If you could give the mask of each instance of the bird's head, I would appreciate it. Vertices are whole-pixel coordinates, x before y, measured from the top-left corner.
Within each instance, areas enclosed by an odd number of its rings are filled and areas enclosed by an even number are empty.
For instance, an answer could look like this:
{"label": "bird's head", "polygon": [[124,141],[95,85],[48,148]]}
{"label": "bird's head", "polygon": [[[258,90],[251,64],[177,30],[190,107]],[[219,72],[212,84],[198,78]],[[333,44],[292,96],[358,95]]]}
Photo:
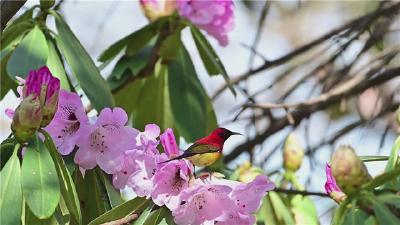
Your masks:
{"label": "bird's head", "polygon": [[233,132],[225,128],[216,128],[212,133],[211,135],[213,136],[217,136],[221,138],[221,140],[222,138],[224,142],[226,140],[232,135],[242,135],[242,134],[235,132]]}

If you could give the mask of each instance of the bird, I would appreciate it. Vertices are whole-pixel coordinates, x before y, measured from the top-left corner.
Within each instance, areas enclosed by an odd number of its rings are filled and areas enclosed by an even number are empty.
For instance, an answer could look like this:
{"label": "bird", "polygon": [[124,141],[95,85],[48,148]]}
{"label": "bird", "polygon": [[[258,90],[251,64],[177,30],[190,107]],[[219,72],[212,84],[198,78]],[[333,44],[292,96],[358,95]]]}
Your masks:
{"label": "bird", "polygon": [[195,166],[200,167],[204,167],[209,166],[216,162],[220,158],[222,154],[224,142],[232,135],[242,135],[242,134],[228,130],[229,129],[219,127],[214,130],[207,136],[197,140],[190,146],[186,149],[182,155],[173,158],[161,163],[171,162],[170,161],[182,159],[186,158]]}

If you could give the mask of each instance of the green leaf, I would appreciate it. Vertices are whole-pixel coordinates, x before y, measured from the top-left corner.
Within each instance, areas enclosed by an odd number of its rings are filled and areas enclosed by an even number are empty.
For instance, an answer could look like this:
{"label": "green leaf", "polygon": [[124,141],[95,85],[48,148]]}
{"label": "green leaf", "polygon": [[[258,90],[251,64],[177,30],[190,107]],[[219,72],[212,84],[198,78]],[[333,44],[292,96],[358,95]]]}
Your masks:
{"label": "green leaf", "polygon": [[31,210],[38,218],[42,219],[49,218],[54,212],[60,200],[60,187],[55,166],[50,154],[43,143],[38,138],[28,145],[26,149],[22,165],[22,188],[25,200]]}
{"label": "green leaf", "polygon": [[8,75],[6,68],[7,63],[9,58],[11,54],[7,54],[0,62],[0,81],[1,79],[0,86],[0,99],[4,99],[2,98],[7,94],[9,90],[16,90],[17,84],[17,82],[11,79]]}
{"label": "green leaf", "polygon": [[171,111],[168,83],[168,74],[164,66],[157,65],[155,71],[156,69],[156,74],[150,76],[145,79],[143,84],[141,87],[137,97],[131,97],[136,99],[136,104],[132,113],[133,123],[136,128],[143,130],[146,124],[154,123],[160,126],[161,130],[163,130],[169,127],[173,127],[174,123]]}
{"label": "green leaf", "polygon": [[207,71],[210,75],[217,75],[221,74],[224,78],[227,83],[229,88],[233,94],[233,95],[237,96],[235,91],[230,83],[230,80],[228,75],[223,64],[211,45],[208,41],[196,26],[192,25],[190,25],[191,29],[191,32],[197,48],[199,52],[200,56]]}
{"label": "green leaf", "polygon": [[359,156],[360,160],[364,162],[380,161],[386,161],[390,158],[386,156]]}
{"label": "green leaf", "polygon": [[36,7],[37,6],[33,6],[18,17],[8,23],[3,32],[3,35],[6,32],[10,32],[8,31],[17,25],[18,25],[25,22],[31,22],[32,24],[33,11]]}
{"label": "green leaf", "polygon": [[116,207],[109,211],[108,211],[89,223],[89,225],[97,225],[112,221],[117,220],[134,213],[139,213],[143,211],[150,203],[150,200],[146,200],[145,198],[136,198],[131,200],[130,200]]}
{"label": "green leaf", "polygon": [[379,224],[386,225],[396,225],[400,224],[400,218],[398,218],[382,203],[371,198],[373,205],[374,212],[377,220]]}
{"label": "green leaf", "polygon": [[283,222],[283,224],[288,224],[286,225],[295,224],[294,220],[291,214],[291,213],[284,203],[279,195],[275,192],[269,192],[268,195],[271,201],[271,206],[272,204],[273,209],[278,220]]}
{"label": "green leaf", "polygon": [[169,62],[169,61],[174,59],[180,51],[181,45],[182,47],[181,36],[181,31],[182,30],[178,29],[168,36],[161,44],[159,54],[160,56],[163,60],[163,62]]}
{"label": "green leaf", "polygon": [[189,142],[193,142],[197,139],[206,135],[207,123],[206,100],[205,92],[198,78],[194,67],[189,55],[183,47],[177,57],[169,66],[168,75],[168,84],[170,95],[170,101],[176,127],[177,127],[181,135]]}
{"label": "green leaf", "polygon": [[23,39],[14,51],[10,57],[7,64],[7,70],[8,74],[11,78],[15,80],[17,75],[25,79],[29,72],[29,71],[38,69],[46,64],[47,59],[48,55],[48,49],[47,42],[43,33],[38,26],[35,26]]}
{"label": "green leaf", "polygon": [[53,76],[57,77],[60,81],[60,85],[62,89],[70,91],[71,90],[70,88],[69,81],[68,79],[61,59],[59,53],[55,47],[53,40],[47,40],[48,48],[49,52],[48,53],[47,65]]}
{"label": "green leaf", "polygon": [[122,199],[120,194],[118,190],[115,189],[109,180],[104,173],[100,170],[97,170],[98,174],[107,192],[108,199],[111,207],[114,208],[119,205],[123,203],[123,199]]}
{"label": "green leaf", "polygon": [[292,198],[291,203],[291,209],[294,215],[295,220],[297,225],[298,224],[306,224],[310,225],[319,224],[317,211],[313,202],[308,197],[300,195],[297,195]]}
{"label": "green leaf", "polygon": [[164,220],[164,223],[167,224],[174,224],[172,219],[169,217],[171,217],[171,213],[166,207],[162,207],[162,208],[152,211],[150,215],[146,221],[145,220],[144,225],[158,225],[163,223],[162,220]]}
{"label": "green leaf", "polygon": [[340,204],[338,208],[337,207],[333,216],[333,218],[331,222],[332,225],[338,225],[342,224],[345,218],[345,214],[348,209],[348,205],[350,202],[350,198],[347,198],[345,201]]}
{"label": "green leaf", "polygon": [[[396,140],[393,147],[392,148],[388,163],[387,164],[385,170],[385,172],[388,172],[394,170],[397,162],[398,161],[398,157],[400,150],[400,135]],[[396,189],[396,185],[400,185],[400,180],[394,180],[385,184],[384,184],[383,188],[390,189]],[[398,184],[395,183],[397,182]]]}
{"label": "green leaf", "polygon": [[2,51],[1,56],[2,54],[1,58],[3,58],[3,52],[6,48],[10,48],[10,51],[14,49],[16,45],[18,45],[26,33],[30,31],[34,26],[33,22],[31,21],[24,21],[22,22],[11,26],[2,33],[1,38],[1,44],[0,48]]}
{"label": "green leaf", "polygon": [[395,194],[387,193],[388,194],[383,194],[379,195],[375,198],[379,199],[377,200],[383,203],[392,205],[400,210],[400,196]]}
{"label": "green leaf", "polygon": [[358,225],[363,224],[366,220],[368,216],[368,214],[367,214],[362,210],[353,206],[347,213],[345,216],[343,224],[348,225]]}
{"label": "green leaf", "polygon": [[86,171],[84,178],[82,176],[79,170],[75,170],[75,182],[78,195],[81,205],[82,216],[83,224],[87,224],[94,219],[99,216],[106,212],[105,202],[106,201],[102,200],[107,198],[102,196],[100,182],[96,173],[94,169]]}
{"label": "green leaf", "polygon": [[59,224],[56,219],[54,215],[49,218],[45,219],[40,219],[35,216],[31,211],[29,208],[30,207],[25,207],[25,224],[28,225],[59,225]]}
{"label": "green leaf", "polygon": [[20,163],[17,154],[19,148],[19,144],[15,146],[13,154],[4,167],[1,171],[0,174],[0,224],[5,225],[11,225],[20,224],[22,209],[22,201],[21,178],[20,176],[21,172]]}
{"label": "green leaf", "polygon": [[79,200],[75,187],[75,185],[69,172],[63,159],[58,152],[50,136],[47,132],[43,131],[42,132],[45,137],[45,144],[49,151],[55,165],[58,177],[61,183],[60,185],[61,193],[65,202],[65,204],[68,209],[70,213],[75,219],[78,224],[82,224],[82,218]]}
{"label": "green leaf", "polygon": [[257,212],[256,214],[257,222],[265,223],[263,224],[265,225],[279,225],[280,223],[278,219],[276,216],[269,196],[265,196],[262,202],[262,204],[260,208]]}
{"label": "green leaf", "polygon": [[397,178],[400,174],[400,166],[399,166],[388,172],[386,172],[383,174],[379,175],[375,177],[370,181],[362,186],[362,188],[367,190],[371,190],[384,184],[391,181],[392,180]]}
{"label": "green leaf", "polygon": [[133,225],[144,225],[144,224],[150,216],[150,214],[154,206],[154,203],[151,203],[140,215],[134,222]]}
{"label": "green leaf", "polygon": [[8,138],[1,143],[0,150],[0,169],[2,169],[11,157],[14,151],[14,148],[16,144],[16,142],[14,138]]}
{"label": "green leaf", "polygon": [[124,55],[119,59],[107,81],[112,91],[114,91],[122,85],[123,85],[136,75],[146,64],[151,51],[151,47],[147,47],[142,49],[138,54],[131,56]]}
{"label": "green leaf", "polygon": [[69,27],[58,13],[52,12],[55,18],[58,34],[56,37],[57,45],[63,54],[72,72],[77,79],[79,84],[97,111],[99,111],[106,107],[113,107],[115,104],[110,89],[92,60],[77,38],[75,36]]}
{"label": "green leaf", "polygon": [[134,55],[141,49],[149,43],[156,35],[160,26],[162,21],[158,20],[142,28],[123,38],[112,45],[106,50],[101,54],[98,60],[104,62],[111,60],[115,57],[124,49],[128,46],[127,51],[128,55]]}

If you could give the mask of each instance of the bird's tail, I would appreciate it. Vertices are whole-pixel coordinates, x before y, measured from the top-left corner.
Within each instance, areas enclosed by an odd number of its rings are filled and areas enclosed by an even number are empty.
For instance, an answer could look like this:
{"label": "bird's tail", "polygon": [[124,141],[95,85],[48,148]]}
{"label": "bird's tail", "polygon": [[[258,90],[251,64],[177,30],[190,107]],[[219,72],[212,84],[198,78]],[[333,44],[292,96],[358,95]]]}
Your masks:
{"label": "bird's tail", "polygon": [[163,164],[171,161],[182,159],[188,157],[184,154],[181,155],[168,160],[161,162],[157,163],[159,164]]}

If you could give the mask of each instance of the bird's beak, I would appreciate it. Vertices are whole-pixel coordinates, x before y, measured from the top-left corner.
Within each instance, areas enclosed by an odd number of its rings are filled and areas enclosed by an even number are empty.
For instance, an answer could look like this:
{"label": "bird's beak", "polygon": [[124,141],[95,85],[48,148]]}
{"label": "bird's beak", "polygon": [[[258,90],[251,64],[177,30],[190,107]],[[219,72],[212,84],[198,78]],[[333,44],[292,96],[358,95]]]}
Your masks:
{"label": "bird's beak", "polygon": [[242,135],[243,137],[243,134],[236,132],[231,132],[231,135]]}

